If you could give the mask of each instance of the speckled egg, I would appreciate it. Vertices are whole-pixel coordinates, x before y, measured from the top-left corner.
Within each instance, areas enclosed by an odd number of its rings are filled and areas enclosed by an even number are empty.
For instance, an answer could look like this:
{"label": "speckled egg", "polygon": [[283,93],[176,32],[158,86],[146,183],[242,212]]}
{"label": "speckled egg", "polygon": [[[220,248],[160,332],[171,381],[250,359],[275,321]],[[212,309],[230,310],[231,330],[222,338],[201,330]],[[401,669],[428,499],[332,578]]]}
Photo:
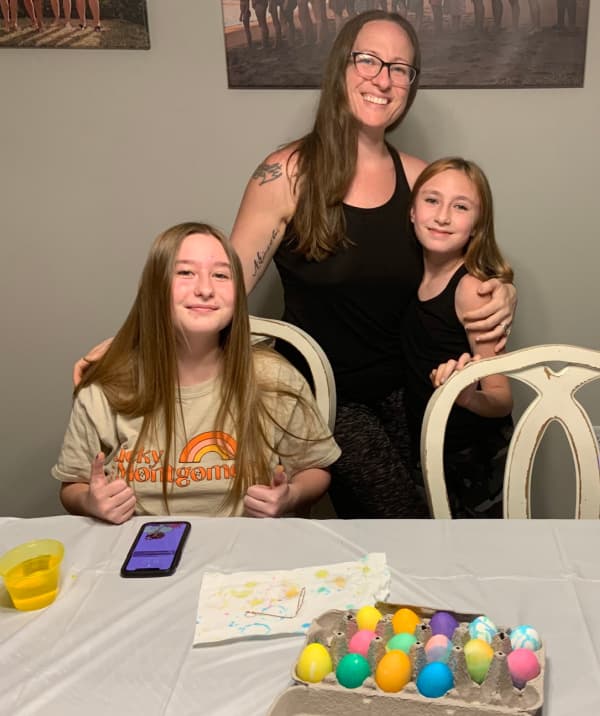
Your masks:
{"label": "speckled egg", "polygon": [[480,639],[485,641],[489,644],[491,644],[494,637],[498,631],[494,623],[486,616],[479,616],[468,625],[468,629],[471,639]]}
{"label": "speckled egg", "polygon": [[542,644],[538,633],[531,625],[520,625],[511,630],[510,635],[510,641],[513,649],[525,648],[534,651],[540,650]]}
{"label": "speckled egg", "polygon": [[392,624],[395,634],[404,633],[415,634],[416,629],[421,620],[419,616],[412,610],[408,608],[401,608],[396,611],[392,618]]}
{"label": "speckled egg", "polygon": [[433,662],[425,665],[421,670],[416,681],[417,690],[424,696],[431,698],[438,698],[444,696],[454,685],[454,680],[452,672],[446,664],[439,662]]}
{"label": "speckled egg", "polygon": [[411,647],[416,643],[417,639],[413,634],[405,633],[398,633],[389,639],[386,645],[386,651],[399,650],[407,654],[409,654]]}
{"label": "speckled egg", "polygon": [[446,635],[442,634],[437,634],[430,637],[425,646],[425,653],[428,662],[447,662],[452,649],[452,643]]}
{"label": "speckled egg", "polygon": [[508,654],[507,659],[508,668],[514,685],[520,689],[524,688],[527,682],[539,675],[541,668],[538,660],[534,652],[529,649],[523,648],[518,648]]}
{"label": "speckled egg", "polygon": [[431,631],[433,635],[441,634],[445,635],[448,639],[452,639],[455,630],[458,626],[458,622],[449,612],[440,611],[437,612],[431,617],[430,622]]}
{"label": "speckled egg", "polygon": [[482,639],[470,639],[464,646],[464,651],[467,669],[472,680],[479,684],[484,681],[489,669],[493,656],[494,652],[492,648],[487,642]]}
{"label": "speckled egg", "polygon": [[364,656],[354,653],[347,653],[339,662],[336,671],[336,677],[339,683],[346,688],[352,689],[361,686],[365,679],[372,673],[368,661]]}
{"label": "speckled egg", "polygon": [[360,608],[356,614],[356,620],[359,630],[367,629],[370,630],[375,631],[377,624],[382,619],[382,614],[375,606],[365,606]]}

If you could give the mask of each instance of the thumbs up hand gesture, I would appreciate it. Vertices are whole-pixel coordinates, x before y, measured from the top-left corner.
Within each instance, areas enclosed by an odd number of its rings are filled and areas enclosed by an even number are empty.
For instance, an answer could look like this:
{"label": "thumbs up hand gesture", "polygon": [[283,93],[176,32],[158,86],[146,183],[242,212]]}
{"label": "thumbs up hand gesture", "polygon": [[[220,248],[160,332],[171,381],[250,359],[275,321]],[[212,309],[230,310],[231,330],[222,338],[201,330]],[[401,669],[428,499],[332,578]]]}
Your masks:
{"label": "thumbs up hand gesture", "polygon": [[86,513],[111,523],[120,524],[126,521],[134,514],[136,503],[135,495],[131,487],[122,479],[109,480],[104,472],[104,455],[101,451],[93,461],[90,474],[89,489],[85,501],[85,507]]}
{"label": "thumbs up hand gesture", "polygon": [[258,517],[278,517],[289,512],[293,505],[292,488],[282,465],[278,464],[274,469],[271,479],[271,485],[250,485],[244,498],[244,512],[247,516]]}

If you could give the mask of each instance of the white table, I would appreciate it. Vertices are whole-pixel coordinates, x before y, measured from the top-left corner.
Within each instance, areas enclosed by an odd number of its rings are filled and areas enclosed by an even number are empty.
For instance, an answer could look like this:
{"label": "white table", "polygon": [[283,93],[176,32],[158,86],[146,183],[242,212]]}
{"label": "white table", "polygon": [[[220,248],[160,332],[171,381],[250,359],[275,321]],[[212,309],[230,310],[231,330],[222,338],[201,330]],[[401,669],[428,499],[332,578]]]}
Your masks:
{"label": "white table", "polygon": [[304,642],[301,636],[191,648],[198,595],[203,572],[290,568],[357,559],[366,552],[385,551],[393,574],[390,601],[487,614],[501,626],[533,623],[545,641],[547,660],[544,716],[599,716],[600,704],[600,521],[336,521],[221,519],[191,518],[192,530],[176,575],[158,579],[122,579],[118,571],[143,518],[115,527],[84,518],[65,516],[27,520],[0,517],[0,553],[29,539],[50,537],[62,540],[66,546],[60,595],[52,606],[37,612],[14,611],[4,587],[0,585],[0,715],[117,716],[264,715],[278,694],[290,684],[290,669]]}

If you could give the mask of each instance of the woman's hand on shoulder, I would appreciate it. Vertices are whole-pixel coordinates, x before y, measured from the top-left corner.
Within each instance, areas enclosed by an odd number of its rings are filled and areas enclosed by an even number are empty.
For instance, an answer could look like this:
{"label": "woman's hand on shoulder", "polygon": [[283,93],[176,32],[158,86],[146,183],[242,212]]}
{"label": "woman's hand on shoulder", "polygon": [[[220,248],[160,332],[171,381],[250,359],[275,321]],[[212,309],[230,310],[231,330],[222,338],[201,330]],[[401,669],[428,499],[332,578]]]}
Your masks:
{"label": "woman's hand on shoulder", "polygon": [[481,305],[465,312],[462,318],[463,324],[468,333],[475,336],[476,343],[495,342],[494,350],[497,354],[504,349],[513,324],[517,303],[517,291],[513,284],[504,283],[495,278],[484,282],[480,282],[478,293],[483,300]]}
{"label": "woman's hand on shoulder", "polygon": [[293,192],[295,161],[294,146],[288,146],[269,155],[255,170],[246,187],[231,234],[231,241],[241,260],[243,268],[246,288],[249,293],[264,273],[283,237],[285,229],[295,210],[295,200]]}
{"label": "woman's hand on shoulder", "polygon": [[74,386],[77,387],[81,381],[85,372],[93,362],[97,361],[104,356],[110,345],[113,339],[111,338],[106,339],[87,352],[85,356],[78,359],[74,365],[72,377]]}

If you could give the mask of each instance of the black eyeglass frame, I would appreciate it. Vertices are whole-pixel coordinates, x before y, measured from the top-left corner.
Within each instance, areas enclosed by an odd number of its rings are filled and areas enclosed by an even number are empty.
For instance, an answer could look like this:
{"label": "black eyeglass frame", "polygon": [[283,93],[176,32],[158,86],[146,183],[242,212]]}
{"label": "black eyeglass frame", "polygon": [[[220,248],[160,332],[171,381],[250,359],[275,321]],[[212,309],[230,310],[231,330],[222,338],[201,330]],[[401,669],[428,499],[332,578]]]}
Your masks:
{"label": "black eyeglass frame", "polygon": [[[349,59],[351,59],[354,67],[359,75],[365,79],[375,79],[381,72],[384,68],[388,68],[388,75],[392,84],[392,85],[401,87],[405,85],[397,85],[393,82],[390,68],[393,66],[402,66],[410,69],[413,73],[406,86],[412,85],[420,72],[420,69],[408,63],[398,61],[390,62],[386,62],[376,55],[370,52],[358,51],[351,51]],[[357,65],[356,58],[358,56],[367,56],[372,58],[380,63],[380,68],[375,74],[369,77],[362,74]]]}

